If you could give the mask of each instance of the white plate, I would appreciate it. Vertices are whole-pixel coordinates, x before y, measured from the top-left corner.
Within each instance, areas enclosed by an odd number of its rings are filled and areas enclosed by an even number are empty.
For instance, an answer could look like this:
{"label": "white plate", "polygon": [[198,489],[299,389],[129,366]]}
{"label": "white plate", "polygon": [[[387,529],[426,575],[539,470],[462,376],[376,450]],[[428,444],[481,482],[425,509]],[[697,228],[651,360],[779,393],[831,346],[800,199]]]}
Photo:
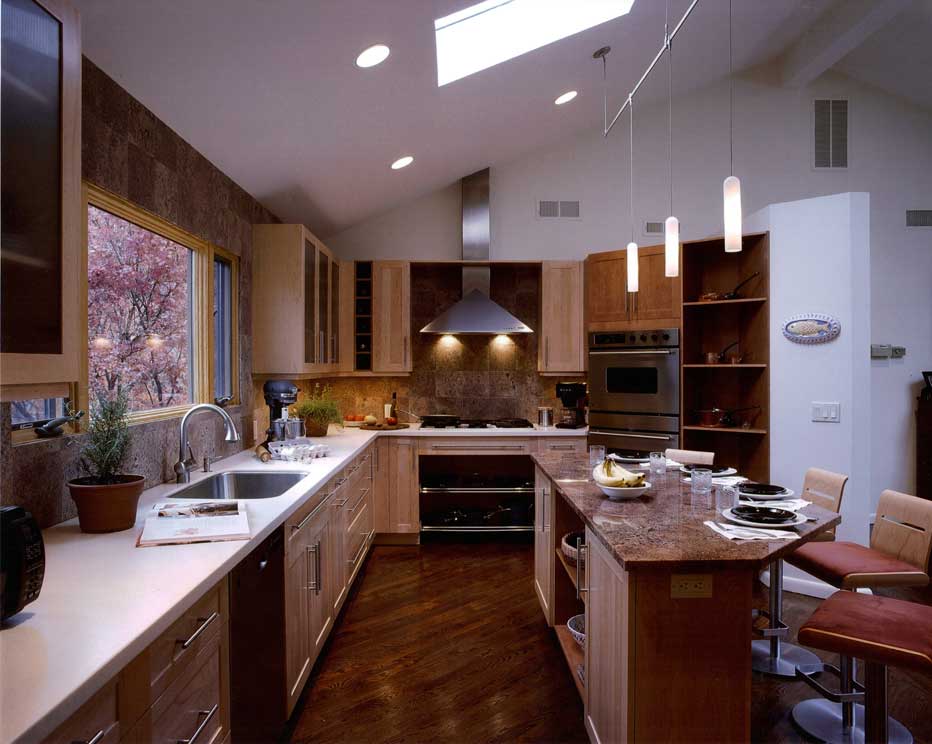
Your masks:
{"label": "white plate", "polygon": [[617,462],[632,464],[649,464],[649,458],[637,458],[612,454],[607,457]]}
{"label": "white plate", "polygon": [[737,525],[768,529],[790,529],[805,523],[808,518],[804,515],[796,513],[796,520],[793,522],[780,524],[764,523],[747,520],[741,518],[733,515],[730,508],[722,511],[722,515],[727,520]]}
{"label": "white plate", "polygon": [[754,495],[746,493],[740,490],[740,484],[738,487],[739,497],[751,501],[777,501],[790,499],[795,496],[795,492],[790,489],[785,489],[783,493],[771,495]]}
{"label": "white plate", "polygon": [[636,498],[640,496],[652,487],[650,483],[645,481],[644,486],[634,487],[610,487],[595,483],[609,499],[613,501],[628,500]]}
{"label": "white plate", "polygon": [[[737,474],[737,470],[733,467],[729,467],[721,472],[713,472],[712,475],[713,478],[719,478],[731,476]],[[684,466],[680,466],[680,470],[690,476],[692,471],[688,469]]]}

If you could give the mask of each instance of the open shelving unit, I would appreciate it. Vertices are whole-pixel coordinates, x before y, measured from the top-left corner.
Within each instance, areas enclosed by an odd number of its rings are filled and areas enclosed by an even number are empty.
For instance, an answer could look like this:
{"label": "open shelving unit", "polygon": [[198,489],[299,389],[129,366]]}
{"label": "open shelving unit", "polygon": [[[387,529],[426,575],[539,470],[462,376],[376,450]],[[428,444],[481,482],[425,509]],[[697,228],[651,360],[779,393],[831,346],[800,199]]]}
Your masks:
{"label": "open shelving unit", "polygon": [[354,353],[355,371],[372,371],[372,335],[373,327],[372,304],[372,262],[356,261],[355,266],[354,289]]}
{"label": "open shelving unit", "polygon": [[[725,253],[723,237],[685,243],[683,247],[683,318],[681,386],[681,446],[686,449],[715,451],[717,463],[731,465],[751,479],[768,482],[770,469],[769,446],[770,406],[769,391],[769,233],[744,235],[741,253]],[[697,411],[714,408],[733,410],[753,406],[759,409],[737,413],[739,426],[709,427],[699,425]],[[706,352],[719,352],[735,340],[739,345],[730,351],[744,355],[741,363],[706,364]],[[757,271],[757,276],[741,289],[739,299],[700,301],[698,297],[707,292],[727,292]]]}

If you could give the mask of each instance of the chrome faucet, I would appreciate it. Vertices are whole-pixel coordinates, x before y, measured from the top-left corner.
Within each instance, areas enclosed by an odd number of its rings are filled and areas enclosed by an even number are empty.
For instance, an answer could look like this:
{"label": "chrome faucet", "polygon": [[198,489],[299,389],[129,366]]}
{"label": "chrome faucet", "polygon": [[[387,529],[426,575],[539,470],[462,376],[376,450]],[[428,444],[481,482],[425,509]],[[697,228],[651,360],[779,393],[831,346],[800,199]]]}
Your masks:
{"label": "chrome faucet", "polygon": [[175,463],[173,469],[176,475],[176,483],[188,483],[190,479],[190,471],[197,467],[197,460],[189,443],[187,429],[188,423],[191,416],[201,411],[211,411],[217,414],[223,419],[225,427],[225,442],[236,442],[240,439],[234,423],[228,412],[215,404],[203,403],[191,407],[184,415],[181,420],[180,431],[179,461]]}

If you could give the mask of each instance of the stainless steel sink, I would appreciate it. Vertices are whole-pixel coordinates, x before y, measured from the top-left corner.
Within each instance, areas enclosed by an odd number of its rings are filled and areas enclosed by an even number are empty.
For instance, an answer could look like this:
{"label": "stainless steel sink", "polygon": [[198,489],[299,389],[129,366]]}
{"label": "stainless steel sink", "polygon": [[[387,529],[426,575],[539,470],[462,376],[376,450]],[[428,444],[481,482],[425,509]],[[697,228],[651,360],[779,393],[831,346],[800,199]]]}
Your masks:
{"label": "stainless steel sink", "polygon": [[172,495],[171,498],[212,500],[263,499],[278,497],[305,477],[307,473],[295,472],[257,472],[229,471],[215,474],[188,486]]}

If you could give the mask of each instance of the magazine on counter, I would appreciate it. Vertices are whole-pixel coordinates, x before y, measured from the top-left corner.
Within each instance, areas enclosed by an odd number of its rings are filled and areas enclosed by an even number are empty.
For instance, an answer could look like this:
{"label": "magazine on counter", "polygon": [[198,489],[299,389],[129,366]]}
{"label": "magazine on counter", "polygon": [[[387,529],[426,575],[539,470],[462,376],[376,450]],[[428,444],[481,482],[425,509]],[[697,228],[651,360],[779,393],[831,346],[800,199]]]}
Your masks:
{"label": "magazine on counter", "polygon": [[245,504],[238,501],[208,501],[204,502],[159,502],[154,505],[145,520],[144,526],[137,542],[138,547],[162,545],[249,539],[250,534]]}

